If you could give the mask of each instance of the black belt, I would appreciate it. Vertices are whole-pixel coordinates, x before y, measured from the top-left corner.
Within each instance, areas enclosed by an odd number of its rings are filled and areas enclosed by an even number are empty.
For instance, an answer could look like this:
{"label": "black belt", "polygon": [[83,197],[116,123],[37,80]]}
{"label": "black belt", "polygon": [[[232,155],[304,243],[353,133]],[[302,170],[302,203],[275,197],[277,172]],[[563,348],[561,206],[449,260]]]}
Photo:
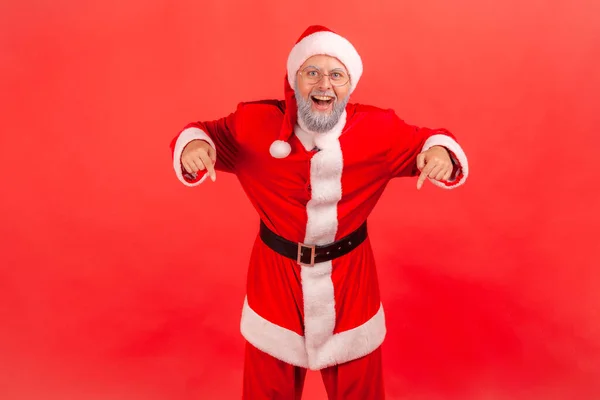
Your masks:
{"label": "black belt", "polygon": [[260,236],[263,242],[274,251],[297,262],[302,265],[309,266],[314,266],[314,264],[332,260],[349,253],[361,244],[367,237],[367,223],[365,222],[356,230],[347,236],[335,242],[323,246],[302,244],[290,241],[272,232],[261,220],[260,227]]}

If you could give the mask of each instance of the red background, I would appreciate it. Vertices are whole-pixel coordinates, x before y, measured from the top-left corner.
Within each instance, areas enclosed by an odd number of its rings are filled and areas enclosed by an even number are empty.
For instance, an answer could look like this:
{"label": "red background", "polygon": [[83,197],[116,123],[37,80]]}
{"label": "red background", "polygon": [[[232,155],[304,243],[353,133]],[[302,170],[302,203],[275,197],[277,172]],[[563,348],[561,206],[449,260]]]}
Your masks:
{"label": "red background", "polygon": [[[598,1],[445,1],[439,0],[318,2],[173,2],[164,0],[87,2],[65,0],[0,3],[0,181],[0,397],[5,400],[38,399],[235,399],[240,395],[243,349],[239,328],[246,264],[259,222],[234,177],[223,174],[199,188],[187,189],[174,178],[168,145],[173,135],[189,120],[218,118],[233,110],[238,101],[281,97],[286,55],[299,35],[310,24],[324,24],[351,39],[363,57],[366,72],[352,100],[392,108],[409,123],[449,129],[457,134],[469,157],[472,174],[464,187],[447,192],[429,185],[417,192],[414,179],[392,183],[371,219],[371,233],[375,247],[389,330],[385,348],[386,385],[390,399],[496,399],[592,400],[600,398],[600,279],[597,243],[600,224],[598,195],[600,8]],[[308,375],[306,398],[324,396],[318,373]]]}

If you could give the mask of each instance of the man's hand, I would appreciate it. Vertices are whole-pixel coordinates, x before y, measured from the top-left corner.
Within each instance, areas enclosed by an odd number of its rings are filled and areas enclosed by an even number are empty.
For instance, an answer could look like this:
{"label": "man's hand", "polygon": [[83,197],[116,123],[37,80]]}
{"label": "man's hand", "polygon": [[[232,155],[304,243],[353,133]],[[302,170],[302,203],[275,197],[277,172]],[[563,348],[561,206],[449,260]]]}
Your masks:
{"label": "man's hand", "polygon": [[453,171],[453,164],[451,160],[449,152],[443,146],[434,146],[426,151],[420,153],[417,157],[417,166],[421,173],[417,182],[417,188],[419,191],[427,178],[439,181],[446,180],[450,178]]}
{"label": "man's hand", "polygon": [[191,174],[195,174],[199,171],[207,170],[210,177],[213,182],[216,180],[216,173],[214,168],[214,164],[216,161],[216,152],[208,143],[202,140],[194,140],[187,144],[182,152],[181,163],[186,171]]}

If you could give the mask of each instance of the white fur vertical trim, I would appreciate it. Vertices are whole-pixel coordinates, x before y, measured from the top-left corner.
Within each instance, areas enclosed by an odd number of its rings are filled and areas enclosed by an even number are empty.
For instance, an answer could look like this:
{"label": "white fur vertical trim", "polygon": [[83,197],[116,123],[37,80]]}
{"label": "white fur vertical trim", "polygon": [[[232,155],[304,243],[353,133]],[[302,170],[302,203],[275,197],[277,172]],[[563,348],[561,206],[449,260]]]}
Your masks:
{"label": "white fur vertical trim", "polygon": [[447,189],[453,189],[463,184],[468,177],[469,171],[468,161],[466,155],[461,147],[454,139],[447,135],[441,134],[435,134],[428,138],[424,144],[422,151],[425,151],[434,146],[442,146],[453,152],[456,156],[458,160],[454,160],[459,163],[463,176],[459,181],[449,181],[453,184],[449,186],[435,180],[429,179],[432,184],[439,187]]}
{"label": "white fur vertical trim", "polygon": [[199,185],[209,176],[205,170],[204,175],[198,182],[192,183],[185,180],[183,176],[183,172],[181,162],[181,157],[183,150],[187,144],[194,140],[204,140],[207,142],[216,150],[214,143],[211,139],[205,132],[198,128],[192,127],[184,130],[179,136],[174,147],[173,161],[173,165],[177,178],[185,185],[191,187]]}
{"label": "white fur vertical trim", "polygon": [[292,331],[277,325],[265,319],[255,312],[249,305],[246,297],[243,305],[241,322],[240,326],[241,332],[245,339],[258,349],[274,357],[290,364],[306,368],[308,367],[308,363],[305,345],[304,337]]}
{"label": "white fur vertical trim", "polygon": [[360,56],[355,48],[348,40],[337,34],[329,31],[320,31],[312,34],[304,38],[293,47],[288,57],[287,66],[288,80],[291,87],[294,87],[295,77],[298,70],[307,59],[314,55],[323,54],[334,57],[341,61],[346,67],[350,76],[350,94],[354,91],[363,73],[363,64]]}
{"label": "white fur vertical trim", "polygon": [[[321,150],[311,158],[310,172],[311,198],[307,204],[307,224],[304,242],[308,244],[324,245],[335,241],[338,226],[337,211],[337,205],[342,196],[341,177],[342,179],[343,159],[339,139],[346,120],[345,111],[336,126],[329,132],[315,136],[315,143]],[[323,347],[332,336],[335,326],[336,320],[334,287],[331,276],[332,272],[332,261],[326,261],[311,267],[301,266],[301,276],[304,304],[304,316],[306,349],[308,354],[309,364],[314,364]]]}

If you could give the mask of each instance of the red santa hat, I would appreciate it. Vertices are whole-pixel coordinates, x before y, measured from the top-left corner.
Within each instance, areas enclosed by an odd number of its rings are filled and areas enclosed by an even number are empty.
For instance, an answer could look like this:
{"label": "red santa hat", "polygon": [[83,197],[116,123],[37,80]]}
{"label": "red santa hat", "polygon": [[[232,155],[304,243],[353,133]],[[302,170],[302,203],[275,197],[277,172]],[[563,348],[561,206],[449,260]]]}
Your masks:
{"label": "red santa hat", "polygon": [[299,38],[289,54],[287,62],[287,73],[285,78],[284,87],[286,110],[282,127],[278,139],[274,141],[270,147],[270,154],[276,158],[285,158],[291,153],[291,147],[287,141],[293,132],[297,119],[297,106],[293,88],[297,72],[304,62],[309,58],[315,55],[328,55],[336,58],[345,65],[350,77],[349,87],[349,94],[354,91],[363,72],[362,60],[353,45],[346,39],[326,27],[314,25],[308,28]]}

